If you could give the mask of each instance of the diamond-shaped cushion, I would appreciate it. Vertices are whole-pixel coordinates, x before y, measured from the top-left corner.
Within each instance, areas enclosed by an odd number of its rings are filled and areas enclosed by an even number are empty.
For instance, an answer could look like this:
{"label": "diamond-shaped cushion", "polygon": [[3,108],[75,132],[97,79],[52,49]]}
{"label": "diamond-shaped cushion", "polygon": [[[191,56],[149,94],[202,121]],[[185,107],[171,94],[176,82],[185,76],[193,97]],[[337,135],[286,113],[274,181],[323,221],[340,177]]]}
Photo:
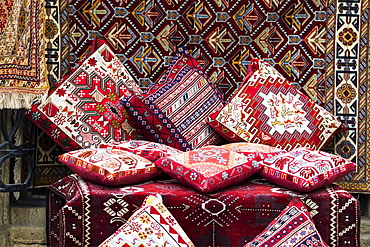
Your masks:
{"label": "diamond-shaped cushion", "polygon": [[93,53],[71,74],[60,83],[56,89],[49,94],[46,100],[40,103],[35,101],[31,111],[28,113],[28,117],[66,151],[80,148],[97,147],[102,143],[106,143],[112,140],[119,141],[133,139],[139,139],[141,135],[139,130],[135,129],[131,120],[120,100],[121,97],[143,93],[124,66],[107,45],[104,44]]}
{"label": "diamond-shaped cushion", "polygon": [[162,143],[181,150],[187,151],[207,145],[220,143],[224,140],[207,124],[209,114],[213,113],[221,109],[223,105],[223,98],[218,89],[212,84],[204,73],[199,67],[197,62],[186,50],[181,48],[166,73],[158,84],[155,89],[151,89],[146,93],[139,96],[135,96],[126,97],[122,99],[127,109],[135,119],[143,134],[146,140]]}
{"label": "diamond-shaped cushion", "polygon": [[324,147],[338,131],[344,130],[341,122],[329,112],[301,93],[273,67],[261,60],[252,60],[250,69],[254,69],[254,73],[247,78],[239,90],[225,107],[219,112],[212,114],[210,124],[217,131],[226,139],[231,142],[240,141],[259,143],[278,147],[288,151],[297,147],[310,147],[316,149],[320,149]]}

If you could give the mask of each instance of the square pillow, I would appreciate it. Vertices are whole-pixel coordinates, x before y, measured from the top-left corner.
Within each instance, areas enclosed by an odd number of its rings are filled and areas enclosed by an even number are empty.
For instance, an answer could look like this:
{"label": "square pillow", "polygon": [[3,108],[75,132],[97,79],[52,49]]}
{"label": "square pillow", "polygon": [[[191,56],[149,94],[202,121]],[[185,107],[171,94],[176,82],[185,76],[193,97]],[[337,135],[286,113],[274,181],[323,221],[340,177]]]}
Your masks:
{"label": "square pillow", "polygon": [[223,143],[223,139],[207,124],[209,115],[221,109],[224,103],[222,95],[199,67],[195,59],[185,49],[181,48],[178,53],[171,63],[169,68],[155,89],[141,95],[135,95],[123,98],[122,101],[128,111],[133,117],[140,128],[146,140],[164,144],[185,151],[189,151],[203,146]]}
{"label": "square pillow", "polygon": [[133,123],[120,100],[123,97],[143,93],[137,85],[135,81],[120,61],[106,44],[104,44],[83,61],[79,67],[59,84],[55,90],[51,91],[46,99],[41,103],[35,102],[27,116],[59,145],[63,150],[68,151],[80,148],[87,148],[91,147],[96,148],[102,143],[106,143],[112,140],[117,141],[142,138],[139,130],[134,127]]}
{"label": "square pillow", "polygon": [[167,157],[156,161],[155,164],[157,166],[167,174],[181,183],[203,193],[213,192],[232,185],[239,183],[261,170],[261,166],[258,160],[258,154],[254,153],[247,155],[241,154],[216,146],[211,145],[176,155]]}
{"label": "square pillow", "polygon": [[305,192],[311,191],[331,184],[336,181],[345,176],[351,172],[356,170],[356,164],[346,159],[339,156],[322,151],[316,150],[309,148],[297,148],[288,152],[282,153],[262,161],[261,162],[263,169],[258,173],[263,177],[272,182],[280,186],[298,191]]}
{"label": "square pillow", "polygon": [[279,246],[300,247],[304,246],[327,247],[328,245],[324,242],[317,229],[306,207],[298,197],[294,197],[284,210],[269,224],[265,230],[244,246],[245,247],[270,247]]}
{"label": "square pillow", "polygon": [[113,234],[102,243],[98,247],[131,246],[158,246],[189,247],[194,245],[188,237],[172,214],[168,210],[162,202],[162,199],[160,195],[151,195],[146,197],[143,203],[137,211],[130,217],[126,223],[122,226]]}
{"label": "square pillow", "polygon": [[59,161],[69,167],[71,170],[79,175],[83,178],[102,185],[109,186],[114,186],[137,183],[145,181],[162,173],[153,163],[154,162],[129,152],[121,150],[98,149],[90,148],[87,149],[81,149],[68,152],[59,156]]}
{"label": "square pillow", "polygon": [[211,114],[209,124],[229,142],[242,141],[258,143],[279,147],[288,151],[297,147],[310,147],[316,149],[320,149],[324,147],[329,140],[338,132],[342,130],[344,125],[335,117],[329,112],[300,92],[273,67],[261,60],[251,62],[250,70],[254,68],[255,72],[244,81],[241,87],[226,106],[219,112]]}
{"label": "square pillow", "polygon": [[118,142],[113,142],[106,144],[101,144],[99,148],[106,148],[124,150],[130,152],[148,159],[154,162],[155,161],[161,158],[182,153],[183,151],[173,148],[164,144],[157,143],[149,141],[143,140],[130,140],[126,141]]}

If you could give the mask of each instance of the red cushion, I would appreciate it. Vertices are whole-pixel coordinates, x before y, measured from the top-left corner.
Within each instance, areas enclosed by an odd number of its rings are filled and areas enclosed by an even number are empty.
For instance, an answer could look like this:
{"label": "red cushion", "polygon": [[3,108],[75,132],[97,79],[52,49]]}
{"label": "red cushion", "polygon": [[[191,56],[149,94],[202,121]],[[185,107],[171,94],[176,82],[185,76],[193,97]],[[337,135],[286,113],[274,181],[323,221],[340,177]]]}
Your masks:
{"label": "red cushion", "polygon": [[157,168],[156,168],[153,162],[142,157],[129,152],[121,150],[99,149],[90,148],[88,149],[81,149],[68,152],[59,156],[59,161],[68,166],[73,171],[83,178],[102,185],[109,186],[115,186],[127,184],[133,184],[145,181],[160,174],[162,172]]}
{"label": "red cushion", "polygon": [[260,143],[278,147],[287,150],[302,146],[317,149],[323,148],[326,144],[343,126],[341,122],[329,112],[301,93],[293,86],[273,67],[261,60],[257,60],[252,63],[255,71],[246,81],[226,106],[220,111],[211,115],[210,125],[230,142],[241,141]]}
{"label": "red cushion", "polygon": [[200,192],[206,193],[215,191],[241,182],[261,170],[261,164],[258,162],[259,158],[257,154],[244,155],[216,146],[207,146],[198,149],[167,157],[156,161],[155,164],[157,166],[170,176],[176,179],[183,184],[193,188]]}
{"label": "red cushion", "polygon": [[303,192],[307,192],[329,185],[350,173],[351,172],[356,170],[356,164],[346,159],[339,156],[322,151],[315,150],[310,148],[299,148],[279,154],[271,158],[265,159],[261,162],[263,168],[259,174],[263,177],[272,182],[283,187]]}
{"label": "red cushion", "polygon": [[150,89],[148,93],[123,98],[122,101],[140,128],[146,140],[162,143],[175,148],[185,151],[192,150],[203,146],[222,143],[223,139],[207,124],[209,115],[221,109],[223,105],[223,98],[219,91],[209,80],[202,70],[200,70],[197,62],[186,50],[180,49],[167,72],[155,89]]}
{"label": "red cushion", "polygon": [[30,119],[57,143],[63,150],[68,151],[80,148],[97,147],[102,143],[106,143],[113,140],[117,141],[142,138],[140,131],[134,125],[120,100],[121,97],[136,94],[140,94],[142,92],[132,77],[120,61],[106,44],[104,44],[87,58],[68,76],[59,84],[55,90],[51,91],[45,101],[34,103],[31,110],[27,115]]}

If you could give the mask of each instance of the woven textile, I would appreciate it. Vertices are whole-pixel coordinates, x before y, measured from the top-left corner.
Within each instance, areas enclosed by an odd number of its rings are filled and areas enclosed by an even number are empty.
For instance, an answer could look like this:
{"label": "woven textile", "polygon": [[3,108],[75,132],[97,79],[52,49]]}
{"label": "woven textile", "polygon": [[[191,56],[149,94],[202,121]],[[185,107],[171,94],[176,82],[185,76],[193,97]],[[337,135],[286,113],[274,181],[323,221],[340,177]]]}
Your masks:
{"label": "woven textile", "polygon": [[345,177],[340,185],[352,191],[370,191],[368,162],[370,157],[367,151],[370,147],[366,134],[370,128],[368,121],[368,83],[369,0],[348,1],[344,0],[306,1],[297,0],[279,1],[247,1],[233,0],[211,1],[146,0],[118,1],[98,0],[91,4],[87,1],[46,0],[47,6],[49,36],[46,51],[49,80],[56,83],[62,75],[88,52],[95,37],[104,37],[122,61],[129,66],[130,70],[136,78],[140,78],[140,87],[147,88],[160,77],[179,46],[187,46],[201,63],[213,82],[227,95],[231,95],[246,75],[249,62],[252,58],[262,58],[272,65],[306,95],[338,117],[347,125],[348,132],[338,135],[335,141],[327,149],[358,163],[358,172]]}
{"label": "woven textile", "polygon": [[241,86],[237,93],[232,97],[227,105],[220,111],[211,115],[210,125],[216,129],[226,139],[233,142],[241,140],[249,142],[253,142],[266,144],[284,149],[288,151],[298,147],[309,147],[320,150],[326,145],[341,128],[342,123],[335,118],[332,114],[314,102],[291,85],[276,69],[265,62],[257,59],[251,61],[249,68],[252,75],[248,76]]}
{"label": "woven textile", "polygon": [[262,169],[260,162],[259,164],[260,156],[256,153],[251,153],[247,155],[239,153],[215,146],[206,146],[204,147],[180,154],[170,156],[156,161],[155,165],[161,169],[167,174],[182,183],[198,191],[205,193],[213,192],[221,189],[241,182],[258,172]]}
{"label": "woven textile", "polygon": [[161,172],[154,164],[153,162],[138,155],[126,151],[114,149],[113,150],[88,148],[86,149],[80,149],[68,152],[59,156],[59,161],[66,165],[73,171],[80,175],[83,178],[102,185],[113,186],[138,183],[147,180],[160,174]]}
{"label": "woven textile", "polygon": [[162,197],[159,195],[148,195],[145,199],[140,208],[131,216],[129,220],[112,235],[99,246],[102,247],[143,246],[153,246],[164,247],[168,246],[187,247],[195,247],[174,217],[162,203]]}
{"label": "woven textile", "polygon": [[308,193],[301,193],[290,191],[268,183],[261,179],[248,180],[242,183],[214,193],[202,194],[180,184],[173,180],[156,180],[130,186],[109,188],[88,182],[75,175],[71,175],[55,183],[48,189],[47,200],[48,217],[47,232],[49,246],[97,246],[112,234],[127,221],[130,216],[138,209],[147,195],[158,194],[162,195],[163,203],[183,229],[195,246],[225,247],[236,246],[242,246],[251,240],[265,229],[270,222],[277,217],[293,198],[298,196],[306,205],[315,224],[324,241],[331,247],[349,247],[360,246],[359,239],[359,223],[360,215],[359,202],[349,193],[334,185]]}
{"label": "woven textile", "polygon": [[356,169],[356,164],[339,156],[309,148],[298,148],[284,153],[278,154],[270,158],[264,159],[261,163],[263,167],[260,175],[268,180],[277,184],[283,187],[304,192],[310,191],[329,185],[343,177]]}
{"label": "woven textile", "polygon": [[223,139],[207,124],[209,115],[220,110],[224,103],[222,95],[219,91],[209,80],[202,70],[198,68],[199,64],[189,53],[186,49],[180,48],[178,53],[171,63],[169,68],[161,79],[158,85],[153,86],[143,94],[139,95],[133,95],[129,97],[123,97],[121,101],[124,103],[125,107],[139,127],[146,139],[167,145],[184,151],[188,151],[208,145],[216,145],[222,143]]}
{"label": "woven textile", "polygon": [[263,232],[254,238],[251,242],[247,243],[244,247],[287,247],[285,246],[294,247],[326,247],[328,246],[322,239],[313,221],[312,220],[308,210],[298,197],[295,197],[282,212],[278,217],[273,220]]}
{"label": "woven textile", "polygon": [[81,148],[97,147],[102,143],[106,143],[112,140],[117,141],[137,138],[140,134],[131,123],[128,115],[120,101],[121,97],[139,94],[142,92],[134,80],[129,73],[106,44],[104,44],[87,58],[81,64],[72,74],[67,77],[51,92],[45,100],[40,103],[35,102],[29,112],[28,117],[66,151]]}
{"label": "woven textile", "polygon": [[20,1],[10,1],[0,0],[0,109],[7,108],[15,109],[24,108],[30,108],[33,100],[46,96],[49,88],[49,84],[46,78],[44,31],[44,26],[45,12],[44,1],[38,0]]}

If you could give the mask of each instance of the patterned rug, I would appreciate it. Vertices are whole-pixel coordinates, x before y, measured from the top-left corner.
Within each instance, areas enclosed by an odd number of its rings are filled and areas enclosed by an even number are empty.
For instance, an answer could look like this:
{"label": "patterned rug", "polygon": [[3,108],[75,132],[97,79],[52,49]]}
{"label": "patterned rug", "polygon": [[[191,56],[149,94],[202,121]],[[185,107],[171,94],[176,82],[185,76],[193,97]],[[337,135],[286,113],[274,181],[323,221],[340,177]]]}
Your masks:
{"label": "patterned rug", "polygon": [[284,189],[269,183],[262,179],[249,179],[237,185],[212,193],[199,193],[172,180],[163,180],[149,181],[131,186],[109,187],[98,185],[82,179],[76,175],[71,175],[55,183],[48,189],[47,200],[48,217],[47,218],[48,246],[97,246],[117,230],[140,206],[147,195],[156,194],[162,195],[163,202],[194,244],[196,246],[222,247],[237,246],[242,246],[264,230],[267,225],[279,215],[293,197],[299,197],[307,207],[318,230],[324,241],[331,247],[347,247],[360,246],[359,240],[360,234],[359,223],[360,213],[358,201],[347,192],[335,185],[320,189],[306,194]]}
{"label": "patterned rug", "polygon": [[367,121],[367,86],[368,62],[369,4],[368,0],[345,1],[337,0],[317,1],[283,0],[243,1],[239,0],[193,1],[166,0],[74,1],[70,3],[66,0],[52,1],[47,0],[47,28],[49,35],[46,51],[49,79],[55,82],[88,52],[94,39],[98,37],[104,38],[144,89],[156,82],[167,67],[179,46],[187,46],[195,57],[202,65],[214,84],[218,86],[227,98],[239,86],[246,74],[249,61],[253,58],[262,58],[274,66],[300,90],[340,118],[347,126],[349,130],[336,137],[326,150],[340,155],[358,163],[358,171],[345,177],[339,184],[350,191],[370,192],[370,176],[367,163],[370,157],[367,153],[369,146],[366,133],[369,128]]}
{"label": "patterned rug", "polygon": [[47,94],[49,87],[48,81],[46,79],[45,52],[45,47],[43,35],[45,12],[44,2],[40,0],[30,0],[26,1],[10,0],[11,1],[0,0],[0,109],[7,108],[11,109],[30,108],[30,105],[34,99],[39,98]]}

